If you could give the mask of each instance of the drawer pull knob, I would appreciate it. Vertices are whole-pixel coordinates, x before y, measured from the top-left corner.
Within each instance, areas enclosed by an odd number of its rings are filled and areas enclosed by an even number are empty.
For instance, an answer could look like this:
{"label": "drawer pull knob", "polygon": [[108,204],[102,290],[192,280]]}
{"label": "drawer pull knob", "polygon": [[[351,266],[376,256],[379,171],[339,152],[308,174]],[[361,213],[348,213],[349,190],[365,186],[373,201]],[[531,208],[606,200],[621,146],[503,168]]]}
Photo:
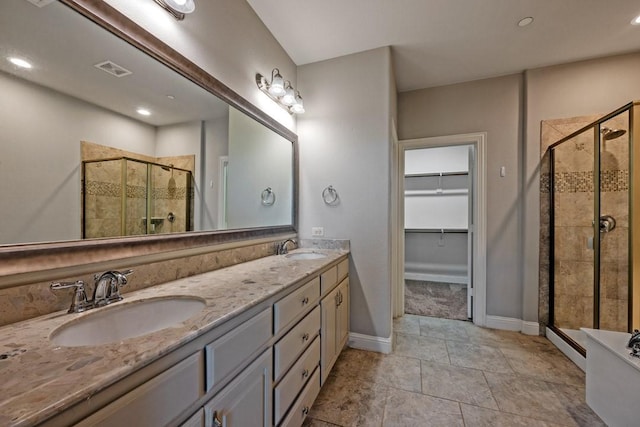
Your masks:
{"label": "drawer pull knob", "polygon": [[307,406],[304,406],[302,410],[302,412],[304,416],[308,415],[308,414],[310,410],[311,409]]}
{"label": "drawer pull knob", "polygon": [[306,297],[302,299],[302,304],[305,305],[309,303],[309,299],[310,298]]}
{"label": "drawer pull knob", "polygon": [[305,333],[302,337],[302,341],[304,342],[308,341],[309,337],[309,333]]}
{"label": "drawer pull knob", "polygon": [[223,424],[218,415],[218,412],[214,410],[212,418],[212,423],[213,427],[223,427]]}
{"label": "drawer pull knob", "polygon": [[302,377],[304,378],[308,378],[309,374],[309,370],[308,369],[304,369],[302,373]]}

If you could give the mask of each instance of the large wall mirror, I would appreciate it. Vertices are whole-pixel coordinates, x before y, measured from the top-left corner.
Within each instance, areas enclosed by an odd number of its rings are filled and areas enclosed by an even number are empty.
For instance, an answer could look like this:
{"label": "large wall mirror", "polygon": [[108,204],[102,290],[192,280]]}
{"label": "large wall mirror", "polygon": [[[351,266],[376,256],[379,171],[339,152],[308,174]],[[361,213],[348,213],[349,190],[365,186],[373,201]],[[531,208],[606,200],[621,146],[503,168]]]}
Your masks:
{"label": "large wall mirror", "polygon": [[[56,1],[4,0],[0,4],[0,196],[0,289],[95,271],[159,261],[210,251],[213,243],[217,248],[241,245],[245,242],[269,241],[297,231],[297,136],[180,54],[101,0],[60,0]],[[27,70],[6,60],[11,56],[31,61],[33,67]],[[152,114],[140,115],[140,107]]]}
{"label": "large wall mirror", "polygon": [[[108,6],[100,3],[76,0],[55,1],[39,8],[26,0],[3,0],[0,4],[0,172],[0,219],[0,244],[4,250],[20,244],[134,236],[214,231],[230,236],[230,230],[243,230],[245,236],[259,236],[272,231],[295,231],[296,136]],[[11,56],[31,62],[33,68],[25,68],[8,61]],[[135,28],[135,34],[126,34],[126,29]]]}

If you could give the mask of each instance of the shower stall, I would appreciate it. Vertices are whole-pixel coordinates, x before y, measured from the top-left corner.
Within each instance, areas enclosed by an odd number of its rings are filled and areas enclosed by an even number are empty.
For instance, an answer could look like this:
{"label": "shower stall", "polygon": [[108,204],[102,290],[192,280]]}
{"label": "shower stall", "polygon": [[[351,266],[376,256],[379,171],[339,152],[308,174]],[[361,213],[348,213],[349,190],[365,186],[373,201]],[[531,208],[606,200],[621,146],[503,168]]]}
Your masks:
{"label": "shower stall", "polygon": [[[631,103],[561,138],[550,146],[543,159],[542,187],[546,186],[541,203],[549,214],[546,221],[542,216],[542,234],[548,236],[548,327],[581,354],[585,354],[584,336],[579,328],[588,328],[627,332],[640,326],[640,268],[633,265],[640,265],[640,242],[637,243],[640,217],[640,197],[631,190],[639,184],[640,174],[636,167],[640,162],[640,141],[634,130],[634,123],[640,123],[640,103]],[[550,127],[549,132],[561,132],[561,124]]]}
{"label": "shower stall", "polygon": [[193,187],[191,171],[175,167],[171,164],[166,165],[125,157],[82,161],[82,238],[95,238],[193,231]]}

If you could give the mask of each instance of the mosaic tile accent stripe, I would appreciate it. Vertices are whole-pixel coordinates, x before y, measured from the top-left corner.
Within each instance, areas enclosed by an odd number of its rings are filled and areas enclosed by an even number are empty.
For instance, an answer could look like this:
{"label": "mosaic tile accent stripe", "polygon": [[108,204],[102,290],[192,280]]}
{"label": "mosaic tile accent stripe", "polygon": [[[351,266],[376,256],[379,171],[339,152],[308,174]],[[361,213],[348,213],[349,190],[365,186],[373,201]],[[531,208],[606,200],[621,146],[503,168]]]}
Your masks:
{"label": "mosaic tile accent stripe", "polygon": [[96,196],[115,197],[119,197],[121,193],[121,188],[120,184],[112,183],[108,182],[92,181],[87,181],[85,187],[86,195]]}
{"label": "mosaic tile accent stripe", "polygon": [[[120,197],[121,193],[121,188],[120,184],[97,181],[87,181],[85,188],[86,195],[112,197]],[[189,192],[193,198],[193,188],[179,187],[174,189],[162,188],[154,188],[152,191],[152,197],[157,200],[185,200]],[[127,198],[146,198],[146,187],[142,186],[127,185]]]}
{"label": "mosaic tile accent stripe", "polygon": [[601,187],[602,191],[607,192],[629,191],[629,170],[618,170],[616,171],[601,171]]}
{"label": "mosaic tile accent stripe", "polygon": [[147,192],[145,186],[141,186],[127,185],[126,189],[127,193],[127,198],[147,199],[146,198]]}
{"label": "mosaic tile accent stripe", "polygon": [[180,187],[171,189],[165,188],[153,188],[152,195],[154,199],[173,200],[185,200],[187,193],[187,187]]}
{"label": "mosaic tile accent stripe", "polygon": [[[581,171],[579,172],[562,172],[554,174],[554,191],[557,193],[571,193],[594,192],[593,181],[593,171]],[[601,171],[601,192],[620,192],[629,190],[629,170],[620,170],[616,171]],[[540,174],[540,191],[544,194],[549,194],[551,185],[549,172]]]}

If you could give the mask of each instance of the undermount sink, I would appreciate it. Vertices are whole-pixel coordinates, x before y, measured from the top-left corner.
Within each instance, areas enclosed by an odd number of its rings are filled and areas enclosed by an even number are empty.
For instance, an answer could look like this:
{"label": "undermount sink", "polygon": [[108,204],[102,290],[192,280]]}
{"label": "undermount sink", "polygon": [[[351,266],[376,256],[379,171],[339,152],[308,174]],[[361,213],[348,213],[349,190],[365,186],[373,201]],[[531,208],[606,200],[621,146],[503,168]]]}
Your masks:
{"label": "undermount sink", "polygon": [[299,252],[295,253],[291,253],[284,256],[289,259],[298,260],[311,260],[325,258],[328,256],[326,255],[321,253],[315,252]]}
{"label": "undermount sink", "polygon": [[206,305],[204,300],[194,297],[170,297],[166,298],[158,298],[113,304],[62,325],[51,333],[50,339],[56,346],[74,347],[106,344],[144,335],[179,324],[202,310]]}

